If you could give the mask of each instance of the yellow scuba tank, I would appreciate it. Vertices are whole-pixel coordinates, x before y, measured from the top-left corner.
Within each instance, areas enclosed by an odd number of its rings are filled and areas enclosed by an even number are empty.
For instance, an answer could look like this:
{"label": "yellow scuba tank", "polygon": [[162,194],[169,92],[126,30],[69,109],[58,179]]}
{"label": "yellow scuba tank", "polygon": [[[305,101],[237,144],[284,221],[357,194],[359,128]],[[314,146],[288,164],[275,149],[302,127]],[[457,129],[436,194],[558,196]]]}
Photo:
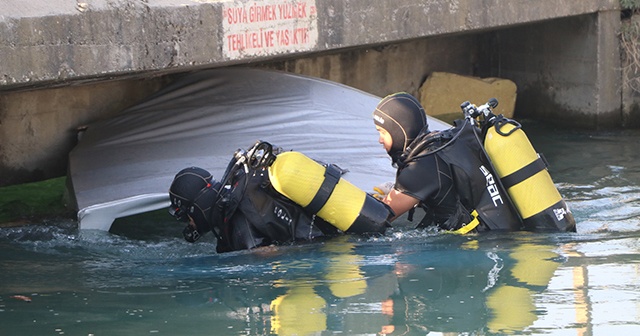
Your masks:
{"label": "yellow scuba tank", "polygon": [[268,168],[269,178],[275,190],[306,209],[310,213],[317,215],[337,228],[345,232],[362,233],[384,232],[390,212],[389,208],[384,204],[341,177],[341,171],[333,165],[322,165],[299,152],[283,152],[278,155]]}
{"label": "yellow scuba tank", "polygon": [[484,142],[484,146],[496,172],[522,218],[525,229],[540,231],[575,231],[575,220],[562,197],[556,188],[546,167],[546,162],[536,152],[518,122],[499,115],[492,121],[493,125],[487,129]]}

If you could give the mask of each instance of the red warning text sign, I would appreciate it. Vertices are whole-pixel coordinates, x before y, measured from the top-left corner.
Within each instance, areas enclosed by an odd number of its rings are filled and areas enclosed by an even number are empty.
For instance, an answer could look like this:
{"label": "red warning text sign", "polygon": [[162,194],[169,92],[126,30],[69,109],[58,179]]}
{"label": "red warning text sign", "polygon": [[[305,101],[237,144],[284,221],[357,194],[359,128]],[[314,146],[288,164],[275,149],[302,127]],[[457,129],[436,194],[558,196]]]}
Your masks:
{"label": "red warning text sign", "polygon": [[317,22],[317,12],[315,0],[265,0],[261,1],[232,1],[225,3],[223,10],[224,43],[223,52],[227,58],[237,58],[249,56],[263,56],[294,51],[303,51],[313,49],[317,44],[318,39]]}

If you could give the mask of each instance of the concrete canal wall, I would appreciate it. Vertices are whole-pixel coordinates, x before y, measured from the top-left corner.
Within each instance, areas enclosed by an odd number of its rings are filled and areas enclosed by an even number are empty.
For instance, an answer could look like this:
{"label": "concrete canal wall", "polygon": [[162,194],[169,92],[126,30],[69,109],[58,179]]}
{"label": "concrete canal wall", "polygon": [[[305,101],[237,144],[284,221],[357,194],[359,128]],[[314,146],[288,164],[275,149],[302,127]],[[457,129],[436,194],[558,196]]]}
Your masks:
{"label": "concrete canal wall", "polygon": [[244,65],[270,68],[330,79],[382,96],[400,90],[415,93],[432,72],[448,72],[469,76],[506,78],[515,82],[518,88],[516,115],[547,119],[587,128],[617,127],[622,125],[619,42],[620,12],[617,0],[546,1],[510,0],[467,0],[435,1],[413,0],[383,1],[355,0],[272,0],[250,1],[182,0],[120,0],[36,1],[4,0],[0,5],[0,186],[61,176],[65,173],[67,154],[75,142],[76,130],[87,123],[114,115],[141,100],[181,73],[206,68]]}

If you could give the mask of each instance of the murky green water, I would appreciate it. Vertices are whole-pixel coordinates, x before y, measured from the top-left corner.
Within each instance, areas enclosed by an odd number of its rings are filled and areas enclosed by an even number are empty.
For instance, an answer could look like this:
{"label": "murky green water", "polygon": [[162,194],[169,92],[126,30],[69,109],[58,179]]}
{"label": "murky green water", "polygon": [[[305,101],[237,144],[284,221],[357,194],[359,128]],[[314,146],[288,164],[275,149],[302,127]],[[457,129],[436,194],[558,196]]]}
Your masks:
{"label": "murky green water", "polygon": [[525,123],[525,131],[551,164],[550,172],[575,215],[579,226],[577,234],[491,234],[463,237],[423,231],[392,230],[384,237],[366,239],[340,238],[321,243],[270,248],[254,251],[215,255],[212,239],[193,245],[181,240],[181,228],[162,216],[135,220],[115,227],[116,234],[93,236],[78,235],[74,221],[57,221],[41,225],[0,229],[0,335],[265,335],[269,334],[292,335],[322,334],[369,335],[513,334],[528,335],[640,335],[640,163],[638,151],[639,131],[600,133],[566,131]]}

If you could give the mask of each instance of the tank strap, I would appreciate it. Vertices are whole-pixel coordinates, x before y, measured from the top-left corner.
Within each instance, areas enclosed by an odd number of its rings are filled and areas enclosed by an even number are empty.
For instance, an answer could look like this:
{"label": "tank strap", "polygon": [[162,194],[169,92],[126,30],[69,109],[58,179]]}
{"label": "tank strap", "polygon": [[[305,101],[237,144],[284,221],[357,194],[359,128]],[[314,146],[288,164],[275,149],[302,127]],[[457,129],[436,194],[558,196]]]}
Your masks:
{"label": "tank strap", "polygon": [[460,228],[456,230],[452,231],[450,231],[451,233],[460,234],[465,234],[471,231],[477,227],[480,223],[479,219],[478,218],[478,214],[477,210],[472,210],[471,215],[473,218],[469,223],[464,225]]}
{"label": "tank strap", "polygon": [[547,168],[548,164],[546,160],[542,154],[538,154],[538,158],[532,162],[518,170],[508,175],[501,178],[501,180],[506,190],[522,182],[530,177]]}
{"label": "tank strap", "polygon": [[318,191],[312,200],[305,208],[305,210],[312,214],[317,214],[324,206],[327,201],[331,195],[335,187],[341,178],[342,170],[334,164],[325,164],[325,170],[324,179]]}

